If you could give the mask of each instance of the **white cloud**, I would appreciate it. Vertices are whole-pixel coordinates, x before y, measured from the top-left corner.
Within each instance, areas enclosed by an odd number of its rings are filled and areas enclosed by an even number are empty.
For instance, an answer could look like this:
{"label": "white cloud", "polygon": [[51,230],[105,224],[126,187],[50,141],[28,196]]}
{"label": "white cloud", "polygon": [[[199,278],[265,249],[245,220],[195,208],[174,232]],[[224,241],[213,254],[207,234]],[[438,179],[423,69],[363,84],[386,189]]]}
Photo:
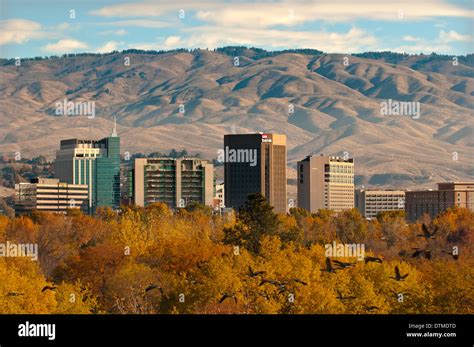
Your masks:
{"label": "white cloud", "polygon": [[409,35],[407,35],[403,37],[403,40],[409,42],[419,42],[421,39],[420,38]]}
{"label": "white cloud", "polygon": [[124,20],[114,21],[102,23],[97,23],[101,25],[114,26],[131,27],[154,28],[163,28],[171,25],[170,23],[156,20],[146,19],[132,19],[128,20]]}
{"label": "white cloud", "polygon": [[190,48],[208,48],[212,49],[217,47],[229,45],[241,45],[261,47],[271,47],[275,49],[294,48],[313,48],[333,53],[340,52],[356,52],[375,49],[377,42],[375,37],[357,28],[353,28],[344,33],[277,30],[232,28],[223,28],[208,26],[184,30],[190,34],[185,37],[170,36],[161,42],[151,43],[140,43],[129,46],[139,49],[150,50],[168,49],[185,47]]}
{"label": "white cloud", "polygon": [[119,29],[117,30],[109,30],[100,32],[100,35],[108,35],[123,36],[128,34],[128,32],[124,29]]}
{"label": "white cloud", "polygon": [[428,54],[435,52],[443,54],[453,54],[453,48],[450,44],[454,42],[468,42],[472,44],[473,40],[473,36],[460,34],[453,30],[447,32],[441,29],[437,38],[433,40],[428,40],[418,37],[414,37],[409,35],[402,37],[404,41],[411,44],[402,45],[394,48],[387,48],[381,50],[389,50],[397,52],[403,52],[413,54],[423,53]]}
{"label": "white cloud", "polygon": [[45,50],[45,51],[58,54],[67,53],[71,53],[84,50],[85,49],[89,47],[86,43],[73,39],[62,39],[54,43],[48,44],[42,48]]}
{"label": "white cloud", "polygon": [[178,46],[182,46],[181,36],[168,36],[164,42],[164,46],[167,48],[177,48]]}
{"label": "white cloud", "polygon": [[328,52],[351,52],[364,50],[368,50],[376,44],[376,38],[365,32],[359,29],[354,28],[345,33],[295,31],[281,30],[249,29],[221,28],[218,30],[211,28],[207,28],[191,35],[189,42],[190,46],[199,47],[197,46],[212,48],[229,44],[242,45],[269,46],[276,49],[291,48],[313,48],[322,50]]}
{"label": "white cloud", "polygon": [[43,38],[47,37],[47,33],[42,30],[42,26],[38,23],[33,21],[22,19],[9,19],[5,20],[0,20],[0,45],[8,44],[12,43],[21,44],[26,42],[30,40]]}
{"label": "white cloud", "polygon": [[439,34],[439,37],[442,42],[446,42],[463,41],[465,42],[470,41],[473,39],[471,35],[464,35],[460,34],[453,30],[446,32],[442,29]]}
{"label": "white cloud", "polygon": [[293,0],[252,2],[247,0],[231,3],[216,0],[194,1],[187,0],[180,2],[164,0],[157,2],[146,2],[111,5],[91,12],[91,14],[106,17],[154,17],[175,12],[177,18],[179,9],[187,11],[196,11],[199,19],[208,23],[221,26],[259,27],[263,28],[278,25],[290,26],[295,24],[320,20],[325,21],[344,21],[364,18],[369,19],[395,21],[400,20],[399,13],[403,12],[404,20],[415,20],[439,17],[474,17],[474,11],[439,0],[403,0],[395,2],[386,2],[378,0],[359,0],[355,6],[353,0]]}
{"label": "white cloud", "polygon": [[113,51],[117,51],[119,50],[119,46],[121,46],[125,43],[122,42],[110,41],[108,42],[107,42],[101,47],[96,50],[97,53],[108,53]]}

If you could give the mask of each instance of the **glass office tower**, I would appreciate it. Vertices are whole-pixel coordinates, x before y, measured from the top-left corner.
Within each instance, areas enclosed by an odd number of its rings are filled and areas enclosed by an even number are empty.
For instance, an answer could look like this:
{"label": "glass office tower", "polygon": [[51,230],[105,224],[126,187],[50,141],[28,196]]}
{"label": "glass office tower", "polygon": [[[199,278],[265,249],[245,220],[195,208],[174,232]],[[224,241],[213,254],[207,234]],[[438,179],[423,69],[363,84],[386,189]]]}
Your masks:
{"label": "glass office tower", "polygon": [[75,139],[61,140],[60,147],[56,154],[55,167],[55,177],[61,181],[73,184],[87,184],[89,195],[89,210],[92,214],[99,207],[110,207],[114,209],[118,208],[120,204],[120,138],[118,137],[114,125],[114,130],[110,136],[99,140],[87,140]]}

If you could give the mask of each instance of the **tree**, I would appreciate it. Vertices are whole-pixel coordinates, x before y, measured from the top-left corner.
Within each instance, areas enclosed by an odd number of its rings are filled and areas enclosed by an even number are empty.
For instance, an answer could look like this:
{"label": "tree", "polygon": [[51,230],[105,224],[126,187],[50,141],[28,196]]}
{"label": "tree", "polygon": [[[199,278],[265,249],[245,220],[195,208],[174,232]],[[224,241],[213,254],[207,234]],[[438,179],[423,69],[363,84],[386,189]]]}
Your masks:
{"label": "tree", "polygon": [[249,196],[244,206],[239,210],[237,228],[229,228],[225,230],[225,242],[229,244],[234,244],[243,245],[249,250],[257,254],[259,253],[260,240],[263,235],[273,235],[277,234],[279,225],[280,223],[276,215],[273,211],[273,207],[267,202],[266,198],[259,193],[256,193]]}
{"label": "tree", "polygon": [[365,240],[367,233],[367,222],[357,209],[352,209],[341,212],[339,216],[335,219],[335,223],[336,235],[339,240],[344,243],[361,243]]}

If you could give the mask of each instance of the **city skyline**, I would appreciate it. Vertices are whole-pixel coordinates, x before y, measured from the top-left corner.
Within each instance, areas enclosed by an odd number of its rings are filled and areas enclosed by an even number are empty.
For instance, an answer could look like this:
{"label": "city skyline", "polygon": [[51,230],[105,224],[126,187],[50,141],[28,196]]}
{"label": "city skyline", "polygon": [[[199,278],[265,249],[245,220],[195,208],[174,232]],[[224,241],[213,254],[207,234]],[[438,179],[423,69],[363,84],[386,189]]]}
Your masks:
{"label": "city skyline", "polygon": [[[354,182],[355,166],[354,158],[317,155],[309,155],[297,163],[297,198],[294,202],[288,195],[286,148],[286,135],[257,133],[225,135],[223,139],[224,150],[218,152],[218,162],[224,165],[224,180],[217,185],[214,165],[196,156],[179,156],[175,158],[154,156],[134,158],[131,166],[122,174],[122,170],[109,165],[112,161],[123,162],[120,152],[120,139],[115,123],[110,137],[99,140],[82,140],[74,139],[62,140],[56,159],[51,165],[62,170],[58,173],[55,169],[54,177],[63,179],[56,182],[49,178],[39,176],[28,183],[15,184],[15,211],[20,214],[37,209],[66,212],[69,204],[72,209],[81,207],[84,212],[94,214],[97,207],[110,207],[116,211],[126,198],[127,203],[145,207],[152,203],[163,202],[173,209],[184,208],[193,202],[208,206],[221,213],[225,209],[240,210],[252,194],[259,193],[264,197],[277,213],[287,213],[291,208],[298,207],[313,213],[326,209],[338,212],[356,209],[369,220],[386,211],[405,211],[407,220],[415,221],[427,214],[434,217],[454,206],[474,209],[474,182],[439,182],[437,190],[404,190],[357,187]],[[71,203],[68,199],[68,184],[74,189],[88,189],[87,200],[83,197]],[[51,196],[52,209],[42,195],[49,190],[60,187],[63,183],[67,197]],[[96,163],[102,160],[109,162],[102,170]],[[126,181],[125,194],[120,186],[123,177]],[[225,188],[225,194],[216,190],[218,185]],[[108,143],[113,140],[117,141],[110,149]],[[84,201],[89,202],[89,209],[84,209]],[[105,187],[108,183],[114,184],[112,188]],[[120,172],[117,178],[113,170]]]}
{"label": "city skyline", "polygon": [[[0,346],[93,344],[110,345],[114,340],[131,345],[187,338],[193,344],[228,341],[230,326],[240,338],[253,329],[266,346],[287,336],[296,345],[303,343],[302,322],[313,326],[314,339],[350,346],[357,341],[367,347],[389,341],[396,345],[439,344],[457,346],[470,340],[474,301],[474,0],[154,0],[0,0],[0,327]],[[213,334],[225,330],[223,339]]]}

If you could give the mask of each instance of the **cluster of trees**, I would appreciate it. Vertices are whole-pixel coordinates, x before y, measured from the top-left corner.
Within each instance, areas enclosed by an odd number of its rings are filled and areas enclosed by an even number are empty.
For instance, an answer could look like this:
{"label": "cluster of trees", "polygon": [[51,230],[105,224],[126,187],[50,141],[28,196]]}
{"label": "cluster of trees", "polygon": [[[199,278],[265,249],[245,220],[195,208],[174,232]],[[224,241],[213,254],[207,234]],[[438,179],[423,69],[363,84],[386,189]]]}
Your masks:
{"label": "cluster of trees", "polygon": [[25,182],[29,181],[29,179],[37,177],[52,177],[53,166],[52,163],[46,161],[44,157],[40,156],[32,159],[24,159],[16,161],[12,160],[6,161],[3,164],[0,160],[0,186],[4,186],[12,189],[16,183]]}
{"label": "cluster of trees", "polygon": [[324,52],[316,49],[289,49],[277,51],[268,51],[264,49],[253,47],[249,48],[245,46],[228,46],[224,47],[220,47],[215,49],[215,51],[232,57],[240,56],[244,56],[251,59],[256,60],[276,56],[281,54],[290,53],[310,55],[319,55],[324,54]]}
{"label": "cluster of trees", "polygon": [[[292,53],[318,56],[324,54],[324,52],[316,49],[302,48],[304,49],[289,49],[277,51],[268,51],[264,49],[254,47],[238,46],[228,46],[216,48],[215,51],[232,57],[239,56],[244,56],[254,60],[275,56],[286,53]],[[119,51],[114,51],[106,53],[71,53],[60,56],[53,55],[51,56],[40,56],[28,58],[21,58],[22,62],[49,60],[54,60],[64,58],[87,57],[105,57],[120,54],[134,54],[157,55],[185,52],[198,52],[202,49],[192,49],[181,48],[169,50],[152,50],[130,49]],[[388,51],[378,52],[370,52],[354,53],[352,55],[359,57],[386,61],[393,64],[398,64],[413,55],[406,53],[401,53]],[[445,55],[434,53],[427,55],[423,63],[433,61],[452,60],[455,55]],[[474,66],[474,54],[468,54],[457,56],[459,61],[470,66]],[[0,66],[15,65],[15,58],[8,59],[0,59]],[[422,56],[425,55],[421,53],[418,55]]]}
{"label": "cluster of trees", "polygon": [[[0,243],[10,242],[38,244],[38,261],[22,258],[0,258],[0,313],[121,313],[144,314],[169,313],[474,313],[474,263],[472,255],[474,213],[465,209],[452,209],[432,220],[427,217],[415,224],[407,225],[401,212],[382,213],[376,220],[366,221],[355,209],[338,214],[325,210],[313,214],[297,207],[288,214],[275,214],[261,194],[252,195],[236,216],[226,217],[214,215],[208,207],[194,204],[174,212],[165,205],[157,203],[147,207],[123,206],[119,213],[103,208],[93,218],[74,211],[67,215],[37,213],[12,219],[0,216]],[[365,257],[362,261],[349,257],[328,257],[325,246],[334,242],[365,245]]]}

